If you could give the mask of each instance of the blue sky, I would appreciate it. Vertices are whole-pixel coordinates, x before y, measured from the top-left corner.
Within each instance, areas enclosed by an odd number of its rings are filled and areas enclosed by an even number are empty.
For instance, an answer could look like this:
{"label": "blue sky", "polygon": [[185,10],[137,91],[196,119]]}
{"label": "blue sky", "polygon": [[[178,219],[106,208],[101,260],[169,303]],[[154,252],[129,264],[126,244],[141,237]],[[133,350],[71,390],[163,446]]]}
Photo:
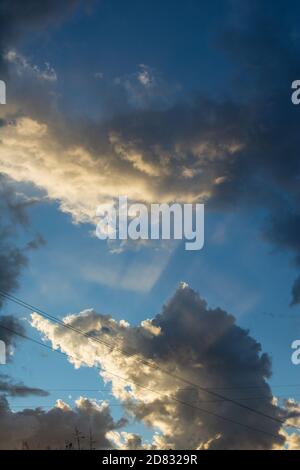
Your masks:
{"label": "blue sky", "polygon": [[[220,306],[235,316],[239,325],[245,327],[262,344],[263,350],[271,354],[273,365],[273,375],[270,381],[274,386],[274,395],[299,397],[299,389],[290,386],[299,383],[297,367],[291,363],[291,345],[299,325],[298,314],[289,308],[290,286],[294,276],[289,257],[281,253],[271,252],[269,244],[262,241],[259,232],[258,219],[264,218],[264,214],[213,214],[206,217],[206,239],[204,249],[199,252],[186,252],[182,243],[171,255],[152,287],[148,288],[148,274],[140,271],[139,282],[146,285],[144,292],[134,281],[131,288],[120,288],[119,283],[92,282],[84,276],[81,268],[86,261],[96,272],[111,265],[121,266],[123,271],[130,270],[130,266],[139,263],[147,268],[147,260],[151,260],[153,253],[148,248],[134,253],[110,254],[105,242],[90,237],[90,226],[73,226],[68,216],[60,213],[54,205],[38,205],[31,212],[31,229],[48,235],[47,245],[31,254],[29,267],[23,274],[18,296],[56,316],[62,317],[67,314],[80,311],[86,308],[95,308],[98,312],[111,314],[117,319],[124,319],[136,325],[146,318],[151,318],[160,311],[163,304],[172,294],[180,282],[184,280],[204,298],[212,309]],[[25,342],[16,350],[14,363],[7,367],[18,379],[47,390],[59,389],[52,392],[49,397],[20,397],[12,400],[12,406],[50,406],[59,397],[70,403],[82,393],[92,398],[107,399],[114,404],[113,414],[121,415],[118,403],[111,395],[109,386],[105,386],[99,377],[98,371],[85,368],[76,371],[63,357],[30,343]],[[12,304],[7,304],[3,312],[16,315],[20,318],[28,318],[28,311]],[[41,339],[37,334],[28,326],[28,335]],[[44,223],[41,231],[41,219]]]}
{"label": "blue sky", "polygon": [[[36,232],[42,235],[47,243],[28,254],[29,262],[20,275],[18,297],[60,318],[89,308],[135,325],[158,314],[183,280],[207,302],[210,308],[221,308],[235,317],[238,325],[247,330],[271,357],[273,374],[269,379],[274,395],[300,398],[299,370],[291,362],[291,342],[298,337],[299,305],[291,308],[291,287],[299,272],[298,245],[290,241],[288,226],[284,237],[263,228],[281,212],[283,200],[294,215],[299,195],[291,175],[296,175],[295,148],[286,147],[293,157],[284,163],[287,153],[275,144],[273,149],[262,135],[264,131],[277,134],[282,115],[276,113],[280,109],[296,119],[296,112],[289,103],[290,77],[297,68],[292,56],[280,63],[286,40],[291,39],[297,51],[299,36],[295,28],[294,11],[288,12],[281,1],[270,13],[270,37],[260,29],[265,12],[256,1],[252,12],[250,1],[241,6],[236,2],[221,1],[152,2],[105,0],[90,7],[82,7],[44,27],[34,25],[33,33],[14,37],[5,50],[14,50],[23,61],[13,59],[8,67],[12,85],[8,81],[8,97],[13,103],[11,115],[27,116],[54,129],[42,150],[45,154],[55,140],[56,149],[80,144],[97,159],[106,146],[95,151],[108,122],[124,133],[124,142],[143,147],[145,138],[145,154],[160,135],[154,124],[130,140],[130,135],[150,111],[171,113],[178,106],[192,107],[202,99],[213,102],[216,107],[225,101],[242,107],[240,122],[232,110],[220,123],[210,108],[200,107],[209,130],[199,131],[201,138],[211,138],[211,126],[213,121],[221,136],[214,141],[225,153],[227,140],[234,128],[234,142],[240,138],[243,143],[237,158],[247,163],[240,169],[239,162],[226,169],[231,186],[212,196],[205,213],[205,246],[200,252],[185,252],[183,242],[169,247],[130,249],[118,254],[111,252],[108,244],[93,237],[94,225],[76,219],[79,210],[75,203],[70,210],[65,210],[66,194],[60,195],[61,175],[55,172],[55,165],[63,166],[64,152],[48,170],[53,186],[57,183],[57,193],[51,192],[42,177],[38,185],[32,168],[32,179],[16,166],[15,172],[3,164],[0,170],[14,182],[16,192],[29,195],[35,194],[41,200],[28,208],[29,226],[20,232],[17,243],[21,248]],[[106,399],[112,404],[112,416],[122,417],[120,402],[110,394],[110,385],[105,386],[96,369],[82,367],[77,370],[62,356],[22,340],[15,351],[13,362],[5,367],[5,372],[28,384],[51,391],[48,397],[27,396],[10,399],[12,410],[23,407],[52,406],[58,397],[71,404],[82,392],[86,397]],[[39,340],[42,336],[28,322],[29,312],[9,302],[2,309],[3,314],[17,316],[24,324],[29,335]],[[186,194],[201,192],[202,180],[193,179],[190,186],[172,186],[175,175],[165,182],[182,198]],[[55,71],[55,83],[35,84],[46,64]],[[142,89],[137,76],[145,69],[155,85],[150,95]],[[154,431],[140,423],[130,423],[126,429],[141,433],[148,440]],[[283,12],[278,42],[282,39],[282,49],[270,40]],[[162,121],[161,132],[167,149],[173,132]],[[270,73],[281,70],[282,76],[276,75],[274,90],[266,83]],[[113,176],[115,188],[122,188],[122,167]],[[187,161],[192,161],[194,148],[182,145],[181,151],[186,153]],[[93,191],[91,182],[76,199],[84,199]],[[158,186],[145,176],[145,187],[155,192]],[[102,129],[99,135],[85,132],[97,125]],[[268,158],[270,150],[274,150],[274,163]],[[271,59],[264,68],[264,54]],[[183,132],[179,120],[177,136]],[[232,29],[237,36],[225,35]],[[270,91],[270,98],[263,94],[265,89]],[[177,126],[177,116],[170,125]],[[282,69],[286,65],[286,76]]]}

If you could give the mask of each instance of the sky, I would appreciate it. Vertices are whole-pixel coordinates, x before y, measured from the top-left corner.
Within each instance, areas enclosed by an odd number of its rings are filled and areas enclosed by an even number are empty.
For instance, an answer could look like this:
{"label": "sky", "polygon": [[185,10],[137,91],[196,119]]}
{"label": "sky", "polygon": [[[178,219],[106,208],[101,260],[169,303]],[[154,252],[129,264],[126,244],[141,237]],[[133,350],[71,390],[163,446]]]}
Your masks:
{"label": "sky", "polygon": [[[41,5],[39,1],[0,0],[0,77],[7,85],[7,101],[0,109],[0,295],[0,336],[8,346],[7,365],[0,365],[0,448],[63,448],[75,445],[75,429],[86,435],[81,446],[89,447],[88,435],[93,434],[95,448],[147,449],[300,449],[300,395],[299,366],[293,365],[291,344],[300,334],[299,309],[300,299],[299,110],[291,101],[291,82],[299,78],[300,8],[296,1],[287,2],[220,0],[216,2],[189,0],[180,2],[97,0],[88,2],[47,0]],[[205,203],[205,244],[201,251],[185,251],[184,241],[113,244],[95,237],[96,208],[124,195],[135,203]],[[31,305],[25,309],[7,294]]]}

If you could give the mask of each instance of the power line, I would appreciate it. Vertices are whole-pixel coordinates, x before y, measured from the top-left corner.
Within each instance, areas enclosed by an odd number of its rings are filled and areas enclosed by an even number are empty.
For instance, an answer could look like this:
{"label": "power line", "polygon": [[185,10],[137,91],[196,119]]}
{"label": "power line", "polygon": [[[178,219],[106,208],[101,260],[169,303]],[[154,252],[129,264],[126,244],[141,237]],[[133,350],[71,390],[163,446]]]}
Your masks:
{"label": "power line", "polygon": [[[45,389],[45,391],[50,392],[57,392],[55,391],[64,392],[106,392],[110,392],[110,390],[106,389],[90,388],[86,389],[78,388],[53,388],[49,389]],[[300,385],[282,385],[272,386],[272,388],[279,387],[283,388],[290,387],[299,387]],[[176,390],[181,391],[194,391],[196,390],[195,386],[194,388],[179,388]],[[226,390],[234,390],[245,389],[249,387],[233,387],[231,388],[226,388]],[[270,395],[263,395],[265,396],[257,397],[249,397],[249,399],[251,398],[270,398]],[[212,388],[207,388],[207,390],[217,390],[222,389],[224,388],[220,388],[210,387]],[[276,395],[277,398],[284,398],[287,396],[285,395]],[[247,397],[233,397],[236,399],[248,399]],[[265,387],[261,387],[257,386],[252,388],[263,388]],[[299,395],[299,393],[293,393],[293,395]]]}
{"label": "power line", "polygon": [[[16,405],[12,403],[10,404],[14,407],[23,408],[27,407],[34,408],[34,407],[41,408],[52,408],[53,404],[49,405],[37,404],[33,404],[19,405],[21,404]],[[264,400],[269,400],[270,397],[266,396],[264,397],[254,397],[238,398],[241,400],[249,401]],[[224,402],[224,400],[219,399],[221,400],[197,400],[193,403],[190,404],[205,403],[217,403]],[[124,405],[125,404],[113,403],[109,403],[110,408],[111,407],[123,407]],[[165,402],[159,402],[167,405],[172,403],[172,401],[167,401]],[[276,397],[279,398],[287,398],[284,396],[280,397]],[[11,397],[14,398],[18,398],[15,396]],[[107,400],[103,399],[103,402]],[[2,406],[0,402],[0,407]],[[1,389],[0,392],[1,394]]]}
{"label": "power line", "polygon": [[[172,401],[189,407],[197,410],[208,415],[213,416],[220,419],[256,432],[259,432],[277,439],[279,437],[274,434],[264,430],[259,429],[232,419],[207,410],[200,407],[176,398],[172,397],[171,398]],[[50,346],[47,345],[24,334],[15,331],[7,327],[0,325],[0,328],[4,329],[8,331],[41,346],[66,357],[65,353],[58,349],[54,349]],[[140,388],[162,396],[164,396],[163,393],[159,392],[148,387],[143,386],[139,384],[135,381],[126,379],[125,378],[106,369],[99,367],[95,366],[96,369],[107,372],[128,384],[134,384]],[[68,356],[73,359],[80,359],[73,356]],[[290,427],[297,428],[296,426],[290,425]]]}
{"label": "power line", "polygon": [[[115,344],[112,345],[108,342],[102,339],[90,335],[74,327],[63,322],[55,316],[49,314],[41,309],[34,306],[0,289],[0,295],[9,300],[31,311],[33,310],[38,312],[42,316],[55,322],[66,328],[71,330],[87,338],[104,345],[110,349],[114,348],[123,354],[131,356],[137,353],[135,352],[129,353],[122,348],[120,348]],[[138,358],[135,359],[147,366],[160,371],[171,376],[177,380],[181,380],[183,382],[209,394],[240,407],[259,415],[272,420],[281,424],[285,424],[284,421],[260,411],[238,402],[231,398],[224,396],[209,389],[200,386],[175,374],[156,365],[148,361]]]}
{"label": "power line", "polygon": [[[115,349],[124,355],[131,356],[136,355],[136,351],[130,353],[123,348],[121,348],[115,343],[112,344],[102,339],[93,336],[65,323],[56,317],[47,313],[43,310],[28,303],[0,289],[0,296],[29,310],[38,312],[40,315],[57,323],[63,327],[73,331],[76,333],[81,335],[110,349]],[[246,410],[284,425],[284,421],[280,419],[241,403],[232,398],[227,397],[210,389],[203,387],[175,374],[168,370],[163,369],[158,365],[137,357],[134,359],[155,370],[157,370],[163,373],[198,389],[215,397],[226,401]]]}
{"label": "power line", "polygon": [[57,388],[53,389],[47,389],[44,391],[51,392],[55,392],[57,391],[62,392],[66,391],[64,392],[109,392],[109,390],[105,389],[74,389],[60,388]]}
{"label": "power line", "polygon": [[[265,396],[255,397],[240,397],[236,399],[246,401],[270,400],[270,396],[266,395]],[[199,399],[194,402],[197,403],[218,403],[226,401],[223,399],[217,400],[203,400]],[[34,404],[30,404],[30,406],[42,407],[45,405]],[[85,392],[95,392],[95,390],[80,390],[78,391]],[[110,406],[125,406],[122,404],[114,404],[110,403]],[[280,396],[275,397],[277,398],[287,398],[285,397],[287,396],[284,395]],[[18,398],[18,395],[13,395],[15,396],[11,396],[11,398]],[[165,401],[167,402],[163,402],[163,404],[169,404],[172,402]],[[14,405],[12,406],[24,407],[22,406],[24,405]],[[103,399],[104,402],[107,399]],[[45,391],[48,392],[47,388]],[[10,396],[9,393],[6,395]],[[0,389],[0,394],[1,392],[1,387]],[[28,406],[27,404],[23,406]],[[5,390],[3,393],[5,394]],[[49,405],[50,407],[53,405]],[[0,405],[1,407],[1,402]]]}

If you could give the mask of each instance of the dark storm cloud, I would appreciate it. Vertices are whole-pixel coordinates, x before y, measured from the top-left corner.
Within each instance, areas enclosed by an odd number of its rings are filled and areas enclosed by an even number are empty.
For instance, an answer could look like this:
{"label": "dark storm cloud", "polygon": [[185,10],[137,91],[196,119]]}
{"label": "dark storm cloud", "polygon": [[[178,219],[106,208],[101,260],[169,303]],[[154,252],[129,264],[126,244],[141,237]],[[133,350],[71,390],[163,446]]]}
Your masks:
{"label": "dark storm cloud", "polygon": [[[106,381],[112,381],[112,390],[115,396],[122,401],[126,410],[138,420],[162,432],[159,441],[153,441],[153,448],[195,449],[199,448],[238,449],[267,449],[283,445],[282,424],[286,417],[285,411],[275,404],[267,379],[271,377],[271,364],[269,356],[261,351],[261,345],[245,330],[236,325],[234,317],[220,308],[210,309],[202,298],[185,284],[182,284],[159,314],[151,320],[146,320],[136,327],[117,321],[110,317],[88,310],[68,318],[68,323],[73,327],[99,338],[102,342],[92,342],[68,329],[52,323],[36,314],[32,314],[32,324],[56,346],[61,348],[76,365],[100,365],[104,369],[101,373]],[[247,400],[250,385],[260,391],[266,400]],[[223,399],[224,396],[237,402],[248,405],[259,413],[266,414],[268,418]],[[111,345],[109,353],[102,341]],[[219,397],[204,389],[219,392]],[[241,426],[227,421],[231,419],[242,424]],[[215,416],[196,408],[201,407]],[[132,443],[141,446],[135,438]],[[185,403],[196,405],[191,407]]]}
{"label": "dark storm cloud", "polygon": [[23,382],[15,382],[8,376],[0,373],[0,395],[7,395],[13,397],[24,397],[32,395],[44,397],[49,395],[49,393],[39,388],[26,386]]}
{"label": "dark storm cloud", "polygon": [[[285,1],[272,2],[268,0],[263,2],[228,2],[232,8],[230,26],[222,36],[221,47],[232,62],[236,73],[235,87],[230,94],[234,101],[223,104],[201,99],[190,105],[177,106],[164,112],[147,111],[134,113],[113,123],[112,127],[117,134],[121,136],[120,141],[143,155],[146,162],[171,169],[159,184],[166,191],[182,193],[184,189],[194,192],[209,191],[211,195],[208,207],[262,207],[269,212],[270,224],[264,228],[264,236],[283,250],[288,250],[294,254],[295,264],[300,265],[300,246],[299,242],[300,224],[299,198],[300,164],[300,108],[291,104],[291,82],[299,77],[300,63],[300,34],[299,30],[300,10],[299,3],[294,1],[287,5]],[[292,306],[300,302],[299,278],[292,289]],[[182,175],[183,165],[191,169],[191,177],[187,180]],[[196,149],[203,142],[207,144],[200,156]],[[212,158],[217,149],[224,158]],[[229,151],[235,145],[241,145],[234,153]],[[213,184],[214,178],[222,176],[218,184]]]}
{"label": "dark storm cloud", "polygon": [[[15,347],[18,340],[20,336],[25,334],[25,330],[23,326],[17,318],[11,315],[0,315],[0,339],[5,342],[8,352],[11,347]],[[9,359],[9,355],[8,357],[7,359]]]}
{"label": "dark storm cloud", "polygon": [[[46,243],[41,234],[36,234],[34,238],[28,242],[26,246],[22,247],[17,244],[18,229],[29,226],[29,221],[27,209],[37,202],[36,199],[29,199],[17,194],[15,186],[4,177],[0,175],[0,290],[9,294],[13,292],[18,288],[19,280],[22,270],[27,265],[27,251],[37,249]],[[3,297],[0,296],[0,309],[3,304]]]}
{"label": "dark storm cloud", "polygon": [[[232,2],[236,16],[234,20],[236,25],[224,35],[223,46],[238,66],[239,74],[235,90],[248,102],[249,129],[252,135],[246,148],[242,166],[232,173],[232,190],[242,184],[255,203],[269,210],[269,224],[264,227],[264,236],[278,248],[293,253],[296,266],[300,264],[300,245],[298,240],[300,231],[299,192],[300,168],[300,118],[299,109],[291,103],[291,83],[299,77],[299,60],[300,46],[299,26],[300,10],[298,2],[267,2]],[[292,306],[300,303],[300,285],[299,278],[295,281],[292,291]]]}
{"label": "dark storm cloud", "polygon": [[[16,290],[19,284],[19,278],[22,268],[27,264],[27,259],[22,250],[16,246],[13,245],[6,235],[6,233],[0,233],[0,289],[5,292],[10,293]],[[3,297],[0,297],[0,308],[3,304]]]}
{"label": "dark storm cloud", "polygon": [[[300,267],[300,244],[299,240],[300,228],[300,212],[296,212],[296,210],[289,208],[289,204],[287,202],[287,206],[271,217],[268,225],[265,230],[265,236],[267,240],[274,244],[277,248],[286,250],[291,253],[292,253],[294,262],[296,269]],[[291,306],[294,306],[300,303],[300,275],[295,280],[292,289],[292,295]]]}
{"label": "dark storm cloud", "polygon": [[[0,175],[0,290],[10,294],[18,288],[21,271],[27,263],[26,251],[36,249],[44,243],[42,236],[38,235],[23,248],[18,246],[16,242],[18,226],[26,226],[29,222],[26,209],[33,204],[33,200],[18,198],[15,193],[15,189],[5,178]],[[17,0],[12,1],[0,0],[0,65],[1,79],[6,78],[7,69],[3,61],[3,55],[9,47],[14,45],[24,33],[31,33],[36,29],[42,29],[50,23],[58,20],[78,2],[71,0],[63,3],[51,0],[41,2],[33,0],[24,2]],[[13,358],[12,354],[20,335],[25,333],[24,327],[17,318],[11,315],[0,315],[0,339],[6,344],[7,362]],[[31,395],[42,396],[48,396],[47,392],[35,387],[29,387],[22,383],[16,383],[8,375],[0,374],[0,394],[12,396],[27,396]],[[7,120],[0,118],[0,129],[8,125]],[[1,295],[0,300],[0,310],[5,300]],[[4,410],[0,410],[2,416]]]}
{"label": "dark storm cloud", "polygon": [[[0,289],[4,291],[9,292],[16,290],[19,284],[19,278],[20,272],[22,268],[26,263],[26,258],[20,249],[12,246],[8,246],[7,242],[5,241],[0,248]],[[0,303],[0,307],[3,303],[3,299],[1,296]]]}
{"label": "dark storm cloud", "polygon": [[3,61],[3,55],[8,47],[15,46],[20,37],[25,34],[31,34],[36,30],[42,30],[52,23],[58,21],[80,3],[80,0],[69,0],[62,2],[58,0],[48,0],[44,1],[34,0],[0,0],[0,70],[2,73],[5,67]]}
{"label": "dark storm cloud", "polygon": [[[13,358],[13,353],[14,349],[17,345],[17,343],[20,339],[20,335],[25,335],[25,329],[19,320],[15,317],[11,315],[0,315],[0,340],[4,341],[6,348],[6,363],[10,362]],[[0,374],[0,401],[2,396],[23,397],[31,395],[40,396],[49,396],[48,392],[36,387],[31,387],[27,386],[22,382],[15,382],[12,378],[5,374]]]}
{"label": "dark storm cloud", "polygon": [[[10,294],[17,289],[21,272],[27,261],[25,250],[32,248],[36,248],[41,242],[38,238],[32,241],[34,247],[19,248],[15,243],[15,239],[18,225],[26,225],[28,222],[26,211],[28,204],[18,200],[10,185],[3,177],[0,180],[0,291]],[[25,330],[19,319],[12,315],[4,315],[0,313],[0,340],[4,342],[6,347],[6,362],[10,362],[13,358],[13,352],[21,336],[25,334]],[[38,388],[33,387],[29,387],[22,383],[16,383],[11,378],[4,374],[0,374],[0,395],[19,396],[23,397],[31,395],[42,396],[47,396],[48,393]],[[5,301],[4,297],[0,295],[0,312]]]}
{"label": "dark storm cloud", "polygon": [[[288,5],[282,0],[275,3],[268,0],[248,2],[228,1],[229,19],[219,37],[219,45],[232,65],[236,79],[224,102],[201,97],[162,109],[130,109],[127,105],[122,113],[111,113],[115,118],[98,122],[61,116],[57,111],[53,114],[49,105],[49,94],[42,84],[38,89],[34,80],[28,93],[22,92],[22,104],[28,116],[48,124],[48,133],[43,142],[39,135],[32,145],[41,151],[24,158],[24,178],[39,186],[41,178],[49,197],[60,201],[62,209],[71,213],[76,221],[91,221],[90,216],[99,202],[99,187],[104,200],[116,194],[118,190],[135,199],[138,193],[144,201],[165,200],[206,200],[208,208],[227,208],[242,207],[246,210],[259,207],[264,209],[271,220],[276,219],[276,233],[273,229],[273,221],[264,230],[264,237],[283,250],[291,250],[297,264],[300,252],[293,240],[298,234],[295,224],[287,225],[285,219],[299,218],[300,140],[300,121],[299,108],[291,104],[291,82],[298,78],[300,49],[299,31],[300,7],[294,0]],[[29,20],[20,6],[7,15],[17,24],[12,30],[24,31]],[[19,160],[14,164],[12,155],[6,164],[4,156],[1,169],[13,178],[18,176]],[[55,12],[56,2],[48,2],[43,21],[53,20],[63,12]],[[77,153],[70,157],[70,150],[76,146],[85,149],[86,157],[80,160]],[[59,167],[56,178],[60,177],[59,193],[48,169]],[[32,2],[34,25],[41,12],[36,2]],[[297,282],[293,289],[292,305],[298,303]],[[39,171],[45,166],[48,178],[33,171],[37,164]],[[85,187],[84,199],[77,200],[75,195]],[[52,154],[46,154],[54,141],[58,146]],[[10,4],[3,2],[8,12]],[[12,149],[4,147],[4,154]],[[78,184],[78,191],[74,191],[74,184]],[[125,81],[130,86],[130,75]],[[71,177],[76,174],[76,181]]]}
{"label": "dark storm cloud", "polygon": [[[282,411],[272,403],[272,393],[265,380],[271,376],[270,359],[267,354],[261,352],[261,345],[244,330],[236,325],[234,317],[221,309],[209,309],[205,301],[187,286],[178,290],[174,296],[163,309],[162,313],[158,315],[152,320],[152,324],[161,329],[161,334],[136,346],[145,358],[159,360],[163,364],[168,364],[169,371],[176,363],[176,369],[188,379],[199,384],[204,388],[213,389],[221,389],[220,393],[230,398],[246,396],[249,390],[242,388],[254,383],[270,399],[263,403],[250,403],[258,410],[279,419],[282,415]],[[276,438],[272,438],[241,428],[237,433],[237,427],[224,422],[224,426],[217,418],[206,417],[192,408],[188,408],[180,402],[175,408],[176,421],[181,423],[180,429],[172,428],[172,432],[165,436],[166,442],[175,442],[176,448],[198,447],[200,438],[202,443],[211,441],[208,447],[221,449],[246,448],[269,448],[276,443]],[[192,402],[223,416],[232,416],[236,421],[251,424],[259,429],[263,429],[277,436],[277,445],[282,440],[278,433],[280,425],[250,414],[230,403],[220,401],[206,392],[182,385],[183,390],[178,390],[173,396],[181,402]],[[168,413],[164,400],[157,399],[151,404],[133,405],[132,409],[138,418],[150,423],[155,418]],[[239,392],[229,390],[239,387]]]}
{"label": "dark storm cloud", "polygon": [[[0,290],[10,293],[16,289],[18,285],[18,279],[22,268],[26,263],[26,258],[21,249],[14,246],[10,237],[11,231],[7,223],[2,228],[0,225]],[[14,315],[1,315],[0,316],[0,340],[4,342],[6,347],[6,362],[10,362],[13,357],[13,351],[19,341],[21,336],[25,334],[25,330],[21,322]],[[48,393],[36,387],[30,387],[21,382],[17,383],[13,381],[10,377],[4,374],[0,374],[0,396],[5,395],[17,397],[23,397],[31,395],[40,396],[47,396]],[[9,201],[8,195],[12,196],[9,187],[6,192],[2,184],[1,189],[2,200]],[[17,211],[17,219],[24,222],[24,218],[20,211]],[[1,216],[6,215],[6,223],[7,221],[7,211],[2,205],[2,209]],[[3,297],[0,297],[0,309],[5,301]],[[12,214],[12,220],[16,219],[16,214]],[[10,214],[11,205],[8,205],[8,210]],[[14,207],[17,207],[15,202]]]}
{"label": "dark storm cloud", "polygon": [[300,276],[295,279],[292,290],[292,296],[291,307],[300,303]]}
{"label": "dark storm cloud", "polygon": [[[12,187],[0,176],[0,195],[1,199],[0,206],[0,290],[10,293],[17,289],[21,272],[27,261],[26,250],[35,249],[45,243],[39,234],[23,248],[19,247],[15,241],[17,234],[17,225],[28,225],[27,207],[31,205],[33,201],[17,198]],[[81,2],[74,0],[63,2],[56,0],[49,0],[42,2],[35,0],[24,1],[18,0],[0,0],[0,65],[1,79],[6,78],[7,68],[3,60],[3,56],[7,51],[9,47],[14,47],[21,37],[28,35],[35,31],[42,30],[50,24],[58,21]],[[0,316],[0,337],[6,344],[8,349],[16,343],[16,336],[11,332],[24,333],[23,327],[17,319],[12,316]],[[26,393],[26,386],[22,385],[18,386],[8,382],[1,382],[0,391],[9,390],[13,393]],[[4,127],[9,123],[1,117],[0,128]],[[0,296],[0,309],[3,305],[4,299]],[[27,389],[35,393],[39,391],[34,389]]]}
{"label": "dark storm cloud", "polygon": [[[18,286],[19,278],[22,268],[27,264],[27,259],[24,250],[15,244],[15,239],[17,232],[17,226],[25,224],[28,222],[27,216],[23,202],[18,203],[17,198],[8,182],[4,178],[0,178],[0,290],[10,293],[14,291]],[[0,309],[3,304],[3,297],[0,297]]]}
{"label": "dark storm cloud", "polygon": [[[76,174],[76,181],[81,180],[80,165],[86,178],[81,186],[87,198],[90,193],[89,176],[95,181],[98,169],[103,178],[108,167],[109,182],[114,175],[119,185],[119,175],[134,176],[153,188],[155,196],[188,194],[197,198],[203,192],[209,193],[210,207],[263,207],[270,215],[270,221],[264,231],[268,240],[282,249],[292,251],[297,263],[300,255],[298,237],[300,158],[299,110],[290,103],[290,83],[298,77],[299,49],[296,21],[299,17],[299,8],[294,1],[287,7],[285,2],[230,2],[234,7],[230,31],[222,37],[222,46],[234,64],[237,73],[233,99],[223,103],[201,98],[192,103],[184,103],[162,111],[136,110],[105,123],[75,123],[63,118],[55,123],[48,121],[54,130],[53,135],[61,144],[80,144],[92,153],[91,159],[67,156],[65,174],[63,152],[53,152],[59,155],[59,163],[47,154],[47,164],[54,160],[54,166],[59,168],[66,188],[68,181],[64,175]],[[244,330],[236,325],[233,317],[220,309],[209,309],[205,301],[186,286],[181,286],[161,314],[137,328],[119,325],[110,318],[88,312],[67,320],[96,335],[114,337],[129,351],[137,351],[138,358],[156,363],[206,388],[225,388],[227,396],[237,400],[246,398],[246,391],[234,396],[232,389],[243,386],[257,386],[266,397],[266,401],[251,401],[252,407],[276,419],[286,418],[284,411],[274,403],[270,388],[266,381],[271,375],[270,358],[261,353],[261,345]],[[78,336],[35,315],[34,325],[72,357],[82,353],[82,363],[111,365],[132,384],[136,380],[144,386],[157,390],[164,395],[161,399],[131,385],[135,400],[131,399],[115,377],[106,372],[106,379],[112,380],[115,394],[136,418],[163,431],[161,447],[190,448],[270,448],[283,443],[284,439],[280,434],[281,424],[253,413],[225,400],[206,403],[212,397],[203,390],[186,390],[171,375],[152,373],[141,361],[139,366],[133,357],[123,357],[114,349],[108,356],[106,348],[96,348],[87,341],[78,349]],[[38,436],[45,423],[55,435],[42,441],[57,447],[58,411],[48,416],[55,417],[55,426],[45,413],[38,413]],[[224,416],[225,420],[199,413],[183,404],[193,400],[200,405],[205,401],[205,408]],[[8,37],[15,38],[28,27],[16,14],[15,27],[8,26]],[[22,263],[16,263],[17,269],[8,280],[8,287],[15,288]],[[266,431],[266,434],[227,422],[226,418]],[[299,301],[297,280],[293,292],[293,304]],[[35,410],[16,416],[22,419],[28,416],[36,418]],[[11,422],[12,414],[6,409],[7,423]],[[104,168],[96,166],[105,155]],[[73,413],[67,435],[74,427]],[[134,445],[141,445],[140,439],[133,439]],[[95,187],[106,187],[102,180]],[[37,440],[35,434],[31,445],[36,446]],[[56,199],[63,199],[62,194],[55,194]],[[170,397],[177,400],[167,404]],[[132,187],[135,181],[127,178]],[[59,442],[67,437],[64,432]],[[14,167],[9,159],[9,169]],[[291,8],[294,15],[287,15]],[[72,167],[73,160],[78,166]]]}

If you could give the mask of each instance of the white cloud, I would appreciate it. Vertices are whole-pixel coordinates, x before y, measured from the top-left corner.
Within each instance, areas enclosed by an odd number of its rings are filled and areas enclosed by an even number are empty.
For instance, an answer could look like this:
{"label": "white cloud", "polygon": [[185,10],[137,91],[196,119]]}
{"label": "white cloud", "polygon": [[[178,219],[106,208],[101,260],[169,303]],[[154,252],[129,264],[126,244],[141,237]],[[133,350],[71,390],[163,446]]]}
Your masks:
{"label": "white cloud", "polygon": [[6,53],[5,58],[10,64],[14,66],[16,71],[18,75],[23,76],[31,76],[40,80],[52,82],[57,82],[57,75],[55,69],[51,67],[49,63],[45,62],[44,67],[45,68],[41,68],[37,65],[30,64],[30,62],[26,57],[14,50],[11,50]]}
{"label": "white cloud", "polygon": [[91,432],[97,449],[111,448],[111,442],[107,437],[108,433],[124,425],[125,421],[115,422],[111,416],[109,408],[106,402],[100,402],[83,397],[76,400],[74,408],[59,399],[53,407],[49,411],[44,411],[40,408],[32,409],[25,409],[19,412],[13,412],[10,408],[5,398],[1,396],[0,401],[0,449],[4,450],[15,449],[21,449],[24,447],[31,449],[65,449],[68,444],[77,449],[77,445],[75,434],[76,428],[85,439],[81,439],[81,449],[89,449],[89,437]]}

